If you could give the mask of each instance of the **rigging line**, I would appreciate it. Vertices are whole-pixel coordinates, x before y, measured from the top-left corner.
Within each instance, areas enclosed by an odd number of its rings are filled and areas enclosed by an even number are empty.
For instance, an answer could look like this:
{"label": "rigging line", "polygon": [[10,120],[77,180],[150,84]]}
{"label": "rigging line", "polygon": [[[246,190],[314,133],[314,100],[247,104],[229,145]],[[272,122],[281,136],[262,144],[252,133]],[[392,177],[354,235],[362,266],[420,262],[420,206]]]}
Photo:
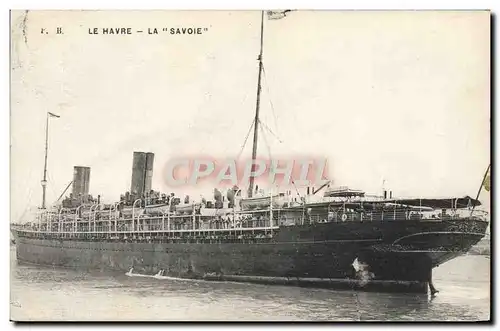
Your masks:
{"label": "rigging line", "polygon": [[[31,202],[33,190],[27,185],[25,186],[28,187],[28,191],[27,189],[28,195],[27,193],[28,197],[27,200],[28,200],[26,209],[27,208],[29,207],[29,203]],[[26,182],[31,182],[33,172],[33,168],[30,168],[29,171]]]}
{"label": "rigging line", "polygon": [[283,141],[269,128],[266,124],[259,120],[259,123],[263,126],[281,143],[283,143]]}
{"label": "rigging line", "polygon": [[265,132],[262,128],[261,126],[260,128],[262,132],[262,135],[264,139],[264,141],[268,150],[269,158],[270,159],[272,158],[271,153],[270,145],[269,145],[266,137]]}
{"label": "rigging line", "polygon": [[277,120],[277,118],[272,100],[268,82],[264,64],[263,62],[262,68],[264,76],[265,84],[266,82],[266,87],[268,95],[271,108],[272,111],[275,124],[276,131],[278,131]]}
{"label": "rigging line", "polygon": [[48,182],[51,182],[55,185],[50,185],[51,187],[51,189],[54,195],[57,196],[57,192],[55,190],[56,183],[53,181],[49,171],[47,171],[47,176]]}
{"label": "rigging line", "polygon": [[239,159],[243,151],[248,139],[255,122],[255,120],[254,118],[249,128],[248,132],[246,136],[243,144],[241,148],[240,152],[239,152],[236,160],[240,160]]}
{"label": "rigging line", "polygon": [[60,201],[60,200],[69,188],[70,186],[73,182],[73,180],[71,180],[64,190],[59,197],[54,203],[54,204]]}
{"label": "rigging line", "polygon": [[292,180],[292,183],[296,190],[296,192],[299,197],[299,198],[303,198],[302,197],[296,185],[294,180]]}
{"label": "rigging line", "polygon": [[[23,211],[19,217],[18,216],[18,221],[23,220],[27,213],[31,208],[30,204],[32,200],[33,196],[33,191],[27,184],[27,192],[26,205]],[[27,178],[29,179],[26,181],[30,182],[32,177],[33,170],[31,167],[29,171]],[[12,220],[12,215],[11,218]]]}
{"label": "rigging line", "polygon": [[27,205],[26,206],[24,210],[19,218],[19,220],[25,219],[24,218],[29,210],[30,210],[30,204],[32,199],[32,195],[33,191],[30,189],[28,189]]}

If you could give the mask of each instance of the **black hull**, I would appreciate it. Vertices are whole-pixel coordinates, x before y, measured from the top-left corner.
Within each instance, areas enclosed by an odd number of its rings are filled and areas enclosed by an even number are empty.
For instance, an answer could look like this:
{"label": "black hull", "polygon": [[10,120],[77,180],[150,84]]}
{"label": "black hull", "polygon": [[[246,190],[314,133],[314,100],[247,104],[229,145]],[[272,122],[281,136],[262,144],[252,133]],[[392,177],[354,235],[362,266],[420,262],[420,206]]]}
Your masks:
{"label": "black hull", "polygon": [[[306,286],[361,288],[369,289],[380,283],[397,285],[403,282],[411,288],[415,284],[420,292],[429,279],[432,268],[464,253],[484,236],[487,223],[474,219],[455,221],[429,222],[419,221],[401,221],[373,223],[328,223],[286,227],[280,228],[271,240],[264,242],[241,241],[237,242],[196,242],[174,243],[159,239],[154,242],[125,242],[101,240],[55,239],[48,234],[43,238],[31,238],[16,230],[17,261],[53,266],[126,272],[132,269],[134,273],[154,275],[162,271],[165,276],[181,277],[291,284]],[[368,277],[356,273],[352,263],[357,259],[369,266]]]}

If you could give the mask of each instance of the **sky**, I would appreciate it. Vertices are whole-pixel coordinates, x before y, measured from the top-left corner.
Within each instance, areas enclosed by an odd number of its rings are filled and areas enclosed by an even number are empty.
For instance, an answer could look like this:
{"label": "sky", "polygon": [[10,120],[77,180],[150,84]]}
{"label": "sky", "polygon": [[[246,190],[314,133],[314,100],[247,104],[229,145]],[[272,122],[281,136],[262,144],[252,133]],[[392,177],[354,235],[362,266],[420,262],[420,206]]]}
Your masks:
{"label": "sky", "polygon": [[[255,11],[72,11],[13,11],[11,22],[11,220],[18,221],[28,207],[41,206],[46,111],[62,116],[50,119],[47,202],[54,202],[72,179],[73,165],[91,166],[90,191],[96,197],[99,193],[105,202],[116,201],[130,186],[133,151],[155,152],[154,190],[171,192],[162,173],[167,161],[176,156],[207,155],[218,157],[237,157],[255,114],[261,12]],[[264,73],[262,82],[261,119],[280,139],[268,134],[259,140],[259,155],[266,157],[282,155],[288,158],[306,154],[328,158],[330,176],[335,186],[348,186],[379,194],[383,184],[397,196],[475,196],[490,160],[490,18],[489,12],[432,12],[294,11],[281,20],[264,20]],[[171,35],[161,30],[156,36],[147,34],[148,29],[172,27],[201,27],[202,35]],[[133,35],[90,35],[89,28],[132,28]],[[211,195],[211,186],[185,193]],[[251,136],[242,153],[247,157],[251,155]],[[489,205],[487,193],[480,197]],[[54,33],[61,26],[63,34]]]}

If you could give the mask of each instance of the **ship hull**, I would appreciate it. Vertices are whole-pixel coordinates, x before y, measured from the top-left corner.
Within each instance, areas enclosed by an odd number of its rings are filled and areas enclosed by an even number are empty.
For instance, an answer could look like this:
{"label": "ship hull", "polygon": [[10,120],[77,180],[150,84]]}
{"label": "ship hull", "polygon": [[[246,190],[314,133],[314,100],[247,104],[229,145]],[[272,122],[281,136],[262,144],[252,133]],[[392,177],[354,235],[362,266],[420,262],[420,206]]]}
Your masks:
{"label": "ship hull", "polygon": [[[239,280],[248,281],[309,284],[314,286],[331,287],[361,287],[370,288],[371,284],[384,281],[418,283],[417,289],[423,292],[433,267],[464,253],[481,239],[487,226],[486,222],[469,220],[452,222],[391,222],[367,224],[359,223],[330,223],[283,227],[279,229],[272,240],[265,242],[246,241],[234,242],[188,242],[184,243],[160,242],[130,242],[77,240],[46,238],[32,238],[16,233],[17,261],[53,266],[126,272],[131,270],[135,273],[154,275],[160,272],[164,275],[178,277]],[[352,263],[357,259],[369,266],[368,279],[357,273]]]}

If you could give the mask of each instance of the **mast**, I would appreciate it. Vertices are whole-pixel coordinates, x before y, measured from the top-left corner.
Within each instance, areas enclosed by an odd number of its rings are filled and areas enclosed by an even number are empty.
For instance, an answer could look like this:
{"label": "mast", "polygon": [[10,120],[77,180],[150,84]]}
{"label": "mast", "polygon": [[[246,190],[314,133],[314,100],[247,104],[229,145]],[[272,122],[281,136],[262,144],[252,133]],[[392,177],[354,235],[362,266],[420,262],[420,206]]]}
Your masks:
{"label": "mast", "polygon": [[[261,16],[261,22],[260,45],[260,51],[258,59],[259,60],[258,83],[257,89],[256,108],[254,123],[253,150],[252,148],[252,170],[254,170],[254,166],[253,162],[256,160],[258,137],[259,114],[260,106],[261,79],[263,64],[262,60],[263,50],[263,31],[264,11],[262,11]],[[253,197],[254,181],[254,176],[250,176],[249,182],[248,197]]]}
{"label": "mast", "polygon": [[44,167],[43,178],[41,182],[42,188],[42,204],[41,208],[44,209],[46,208],[46,192],[47,178],[46,180],[47,172],[47,166],[48,146],[48,138],[49,118],[49,113],[47,113],[46,120],[45,144],[45,150]]}
{"label": "mast", "polygon": [[45,141],[45,150],[44,167],[43,178],[41,182],[42,188],[42,204],[41,209],[46,209],[46,196],[47,176],[47,168],[48,146],[48,141],[49,123],[49,119],[52,117],[59,118],[60,116],[50,112],[47,112],[46,124]]}

